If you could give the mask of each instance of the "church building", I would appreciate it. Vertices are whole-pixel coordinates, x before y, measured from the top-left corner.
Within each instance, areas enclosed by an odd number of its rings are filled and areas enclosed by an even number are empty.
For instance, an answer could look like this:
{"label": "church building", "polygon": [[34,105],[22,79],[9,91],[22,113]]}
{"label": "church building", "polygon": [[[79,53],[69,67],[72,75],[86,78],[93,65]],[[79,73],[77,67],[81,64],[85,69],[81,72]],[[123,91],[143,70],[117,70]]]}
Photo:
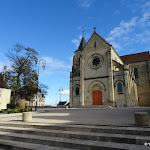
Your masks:
{"label": "church building", "polygon": [[109,43],[94,31],[93,35],[91,37],[87,43],[86,42],[84,36],[83,36],[80,44],[78,49],[75,53],[73,60],[72,72],[70,74],[70,107],[76,107],[74,108],[83,107],[101,107],[105,106],[118,107],[123,107],[146,106],[150,106],[150,57],[149,52],[146,52],[128,55],[123,56],[119,56],[111,44]]}

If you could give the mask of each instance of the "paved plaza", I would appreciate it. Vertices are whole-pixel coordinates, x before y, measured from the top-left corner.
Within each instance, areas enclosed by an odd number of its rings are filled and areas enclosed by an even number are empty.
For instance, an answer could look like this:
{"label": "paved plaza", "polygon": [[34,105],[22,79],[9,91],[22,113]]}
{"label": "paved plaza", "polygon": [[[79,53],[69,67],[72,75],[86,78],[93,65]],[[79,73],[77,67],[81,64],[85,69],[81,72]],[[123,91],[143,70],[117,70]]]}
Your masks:
{"label": "paved plaza", "polygon": [[[32,111],[32,118],[33,116],[32,122],[29,123],[32,124],[77,124],[96,125],[103,125],[122,126],[134,126],[135,122],[134,121],[134,112],[147,112],[149,115],[150,118],[150,108],[148,107],[141,107],[139,108],[99,108],[91,109],[93,108],[86,109],[82,108],[74,109],[68,108],[70,109],[60,108],[38,108],[38,110],[36,111]],[[10,122],[21,123],[22,121],[22,113],[17,113],[19,114],[0,114],[0,122]]]}

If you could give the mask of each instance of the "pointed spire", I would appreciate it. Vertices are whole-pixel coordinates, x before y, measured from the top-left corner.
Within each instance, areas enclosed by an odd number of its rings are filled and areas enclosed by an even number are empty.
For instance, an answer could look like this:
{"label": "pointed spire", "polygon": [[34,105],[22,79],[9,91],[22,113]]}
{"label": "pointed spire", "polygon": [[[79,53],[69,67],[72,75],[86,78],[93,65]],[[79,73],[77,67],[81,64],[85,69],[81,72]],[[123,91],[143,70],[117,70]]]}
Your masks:
{"label": "pointed spire", "polygon": [[78,49],[79,51],[83,51],[84,47],[86,44],[86,42],[84,36],[83,36]]}

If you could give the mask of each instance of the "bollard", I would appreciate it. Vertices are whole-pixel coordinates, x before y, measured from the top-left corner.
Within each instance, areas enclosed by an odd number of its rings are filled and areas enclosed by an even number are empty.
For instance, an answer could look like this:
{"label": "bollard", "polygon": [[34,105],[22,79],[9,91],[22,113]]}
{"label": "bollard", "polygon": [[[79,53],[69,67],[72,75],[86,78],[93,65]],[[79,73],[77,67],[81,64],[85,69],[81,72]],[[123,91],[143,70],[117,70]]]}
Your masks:
{"label": "bollard", "polygon": [[135,112],[135,122],[136,126],[149,126],[149,117],[147,112]]}
{"label": "bollard", "polygon": [[68,109],[68,106],[66,106],[66,109]]}
{"label": "bollard", "polygon": [[22,115],[22,121],[27,122],[31,122],[32,120],[32,112],[23,112]]}

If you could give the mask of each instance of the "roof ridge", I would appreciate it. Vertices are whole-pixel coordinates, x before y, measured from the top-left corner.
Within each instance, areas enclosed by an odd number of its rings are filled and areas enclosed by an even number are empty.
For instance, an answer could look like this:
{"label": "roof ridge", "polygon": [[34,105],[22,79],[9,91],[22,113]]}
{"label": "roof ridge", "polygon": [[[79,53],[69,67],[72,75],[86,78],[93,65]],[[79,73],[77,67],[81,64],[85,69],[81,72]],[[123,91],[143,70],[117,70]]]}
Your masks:
{"label": "roof ridge", "polygon": [[147,51],[145,52],[137,53],[128,55],[120,56],[120,57],[124,63],[132,63],[145,61],[149,61],[150,59],[149,51]]}
{"label": "roof ridge", "polygon": [[111,46],[113,45],[108,42],[95,31],[94,30],[93,36],[94,34],[94,33],[101,38],[104,42],[110,46]]}
{"label": "roof ridge", "polygon": [[[107,44],[110,46],[113,46],[108,42],[95,31],[94,31],[92,35],[88,41],[85,45],[84,47],[85,47],[93,36],[95,34]],[[78,51],[78,50],[77,49],[77,51]]]}
{"label": "roof ridge", "polygon": [[149,53],[149,51],[147,51],[143,52],[135,53],[131,54],[119,56],[121,57],[125,56],[136,55],[144,53]]}

